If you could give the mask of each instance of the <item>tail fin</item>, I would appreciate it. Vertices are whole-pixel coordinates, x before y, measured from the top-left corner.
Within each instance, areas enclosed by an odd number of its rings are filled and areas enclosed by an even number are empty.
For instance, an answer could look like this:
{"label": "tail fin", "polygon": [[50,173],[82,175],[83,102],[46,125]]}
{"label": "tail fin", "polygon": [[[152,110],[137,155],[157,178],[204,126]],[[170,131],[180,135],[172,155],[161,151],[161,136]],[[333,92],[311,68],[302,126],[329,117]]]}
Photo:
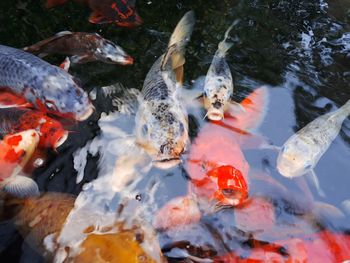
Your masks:
{"label": "tail fin", "polygon": [[169,42],[167,51],[164,56],[161,65],[161,69],[164,70],[170,58],[171,58],[172,68],[175,72],[177,77],[177,80],[182,79],[183,70],[183,66],[185,63],[184,53],[185,51],[185,47],[191,36],[195,22],[195,16],[193,11],[188,11],[178,23],[174,31],[173,32]]}
{"label": "tail fin", "polygon": [[232,29],[236,23],[235,22],[226,30],[224,38],[220,43],[219,42],[217,54],[222,57],[224,57],[229,49],[232,47],[233,43],[229,41],[230,37],[230,33]]}
{"label": "tail fin", "polygon": [[[256,130],[260,125],[265,118],[269,102],[269,92],[267,86],[263,86],[256,89],[243,100],[240,104],[245,110],[245,112],[240,114],[232,115],[235,118],[228,118],[224,120],[230,125],[235,127],[239,127],[240,129],[249,131]],[[227,113],[230,114],[230,112]]]}

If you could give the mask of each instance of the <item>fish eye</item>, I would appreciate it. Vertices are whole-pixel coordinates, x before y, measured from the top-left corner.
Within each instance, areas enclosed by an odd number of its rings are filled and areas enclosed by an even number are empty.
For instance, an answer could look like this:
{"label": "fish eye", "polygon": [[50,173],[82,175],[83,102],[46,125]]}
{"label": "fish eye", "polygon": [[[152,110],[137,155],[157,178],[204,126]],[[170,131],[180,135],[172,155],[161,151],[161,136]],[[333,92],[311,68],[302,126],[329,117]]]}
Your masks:
{"label": "fish eye", "polygon": [[57,111],[58,110],[54,102],[49,101],[45,101],[45,104],[46,108],[49,108],[47,109]]}
{"label": "fish eye", "polygon": [[236,193],[233,189],[226,188],[221,190],[223,195],[228,198],[230,198],[234,197]]}

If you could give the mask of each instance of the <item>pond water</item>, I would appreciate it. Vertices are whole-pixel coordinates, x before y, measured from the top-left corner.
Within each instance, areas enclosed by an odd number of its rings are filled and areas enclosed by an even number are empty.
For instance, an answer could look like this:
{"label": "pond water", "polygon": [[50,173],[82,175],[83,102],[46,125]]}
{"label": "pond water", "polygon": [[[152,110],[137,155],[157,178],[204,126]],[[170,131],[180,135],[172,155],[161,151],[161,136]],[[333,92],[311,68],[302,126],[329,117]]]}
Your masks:
{"label": "pond water", "polygon": [[[350,100],[350,2],[338,0],[330,1],[320,0],[298,1],[269,0],[157,1],[137,1],[137,9],[144,22],[141,26],[130,29],[110,24],[96,25],[88,23],[89,8],[71,1],[61,6],[48,10],[43,7],[43,1],[1,0],[0,5],[0,44],[20,48],[37,42],[63,30],[89,32],[96,32],[122,46],[135,60],[132,66],[109,65],[98,62],[72,66],[70,73],[80,79],[84,89],[91,95],[96,111],[88,120],[75,125],[66,142],[55,152],[49,152],[45,165],[35,170],[32,176],[38,184],[41,192],[57,192],[68,193],[78,196],[84,187],[85,196],[80,194],[77,204],[81,207],[92,205],[97,210],[108,203],[110,209],[116,209],[119,201],[114,191],[124,191],[117,186],[103,188],[109,183],[108,174],[115,170],[115,160],[126,153],[137,155],[137,151],[124,145],[133,131],[134,115],[125,113],[133,110],[135,95],[141,89],[146,75],[154,62],[165,50],[170,36],[176,24],[186,11],[193,10],[196,16],[196,22],[192,37],[186,49],[185,86],[190,89],[192,84],[206,74],[218,44],[227,28],[235,21],[234,33],[234,45],[227,54],[227,60],[234,78],[234,97],[239,102],[259,86],[266,85],[269,91],[269,103],[266,116],[257,132],[277,146],[281,146],[290,136],[320,115],[335,110]],[[329,215],[322,222],[324,227],[344,233],[350,229],[350,211],[344,205],[349,198],[350,121],[346,119],[338,136],[317,164],[315,171],[325,195],[320,197],[312,184],[308,184],[315,201],[325,202],[334,206],[344,213],[343,218]],[[185,240],[191,243],[193,256],[204,258],[206,249],[221,255],[238,249],[237,232],[238,227],[230,219],[233,212],[225,209],[213,215],[203,216],[201,225],[195,224],[190,229],[157,233],[161,247]],[[174,197],[185,195],[187,191],[188,176],[181,165],[168,170],[151,169],[144,172],[147,164],[142,164],[133,174],[142,174],[135,183],[135,191],[145,198],[144,220],[149,222],[156,211]],[[1,249],[0,262],[43,262],[41,255],[26,244],[20,234],[5,227],[0,234]],[[291,195],[300,195],[295,182],[281,176],[276,169],[277,152],[269,149],[248,149],[243,151],[252,171],[261,171],[288,189],[297,189]],[[252,183],[251,190],[274,199],[275,210],[280,212],[279,225],[275,231],[289,231],[288,224],[298,224],[306,232],[312,228],[302,220],[293,218],[293,213],[286,212],[283,201],[271,190],[260,190],[259,185]],[[189,118],[190,138],[194,139],[204,121],[193,116]],[[180,262],[186,256],[173,249],[165,249],[171,262]],[[64,56],[49,56],[48,62],[59,65]],[[254,237],[268,242],[275,239],[262,235]]]}

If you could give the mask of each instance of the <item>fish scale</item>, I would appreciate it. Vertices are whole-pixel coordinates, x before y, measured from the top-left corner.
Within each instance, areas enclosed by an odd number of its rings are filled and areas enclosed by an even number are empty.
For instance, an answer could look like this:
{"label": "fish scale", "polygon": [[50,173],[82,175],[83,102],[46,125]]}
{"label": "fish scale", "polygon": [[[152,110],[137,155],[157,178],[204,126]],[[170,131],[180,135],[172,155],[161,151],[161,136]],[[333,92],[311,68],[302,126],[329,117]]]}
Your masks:
{"label": "fish scale", "polygon": [[162,73],[163,72],[159,71],[159,66],[164,56],[161,56],[154,64],[151,69],[147,75],[145,80],[143,90],[142,88],[143,99],[148,101],[153,100],[164,100],[169,97],[170,94],[174,92],[173,90],[168,90],[171,88],[166,85],[166,84],[163,78]]}
{"label": "fish scale", "polygon": [[23,96],[38,109],[43,110],[56,115],[70,116],[78,120],[83,120],[90,116],[93,111],[93,107],[86,94],[75,82],[72,76],[58,67],[52,65],[33,55],[18,49],[0,45],[0,87],[8,88],[13,93]]}
{"label": "fish scale", "polygon": [[188,124],[187,113],[180,97],[179,90],[181,88],[183,79],[183,66],[185,62],[184,56],[186,43],[189,41],[195,21],[194,14],[191,10],[185,14],[176,27],[170,39],[166,52],[156,60],[147,75],[143,87],[141,94],[140,106],[136,116],[136,124],[135,131],[137,139],[137,143],[145,149],[147,153],[151,155],[154,164],[159,168],[170,168],[180,162],[180,156],[185,149],[188,142]]}

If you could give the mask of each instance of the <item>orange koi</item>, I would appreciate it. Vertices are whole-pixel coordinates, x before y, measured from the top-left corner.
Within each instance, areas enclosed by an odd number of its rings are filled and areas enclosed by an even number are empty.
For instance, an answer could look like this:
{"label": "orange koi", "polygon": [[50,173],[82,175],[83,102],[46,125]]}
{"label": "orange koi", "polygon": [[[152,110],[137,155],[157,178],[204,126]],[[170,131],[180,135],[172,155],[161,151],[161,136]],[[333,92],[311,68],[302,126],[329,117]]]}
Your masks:
{"label": "orange koi", "polygon": [[[142,24],[143,22],[141,18],[138,14],[135,9],[135,0],[105,0],[101,1],[95,0],[76,0],[76,2],[82,3],[88,5],[93,11],[88,20],[92,23],[100,24],[107,23],[115,23],[119,26],[128,27],[132,27],[137,26]],[[46,4],[46,8],[51,8],[65,3],[68,0],[48,0]]]}

